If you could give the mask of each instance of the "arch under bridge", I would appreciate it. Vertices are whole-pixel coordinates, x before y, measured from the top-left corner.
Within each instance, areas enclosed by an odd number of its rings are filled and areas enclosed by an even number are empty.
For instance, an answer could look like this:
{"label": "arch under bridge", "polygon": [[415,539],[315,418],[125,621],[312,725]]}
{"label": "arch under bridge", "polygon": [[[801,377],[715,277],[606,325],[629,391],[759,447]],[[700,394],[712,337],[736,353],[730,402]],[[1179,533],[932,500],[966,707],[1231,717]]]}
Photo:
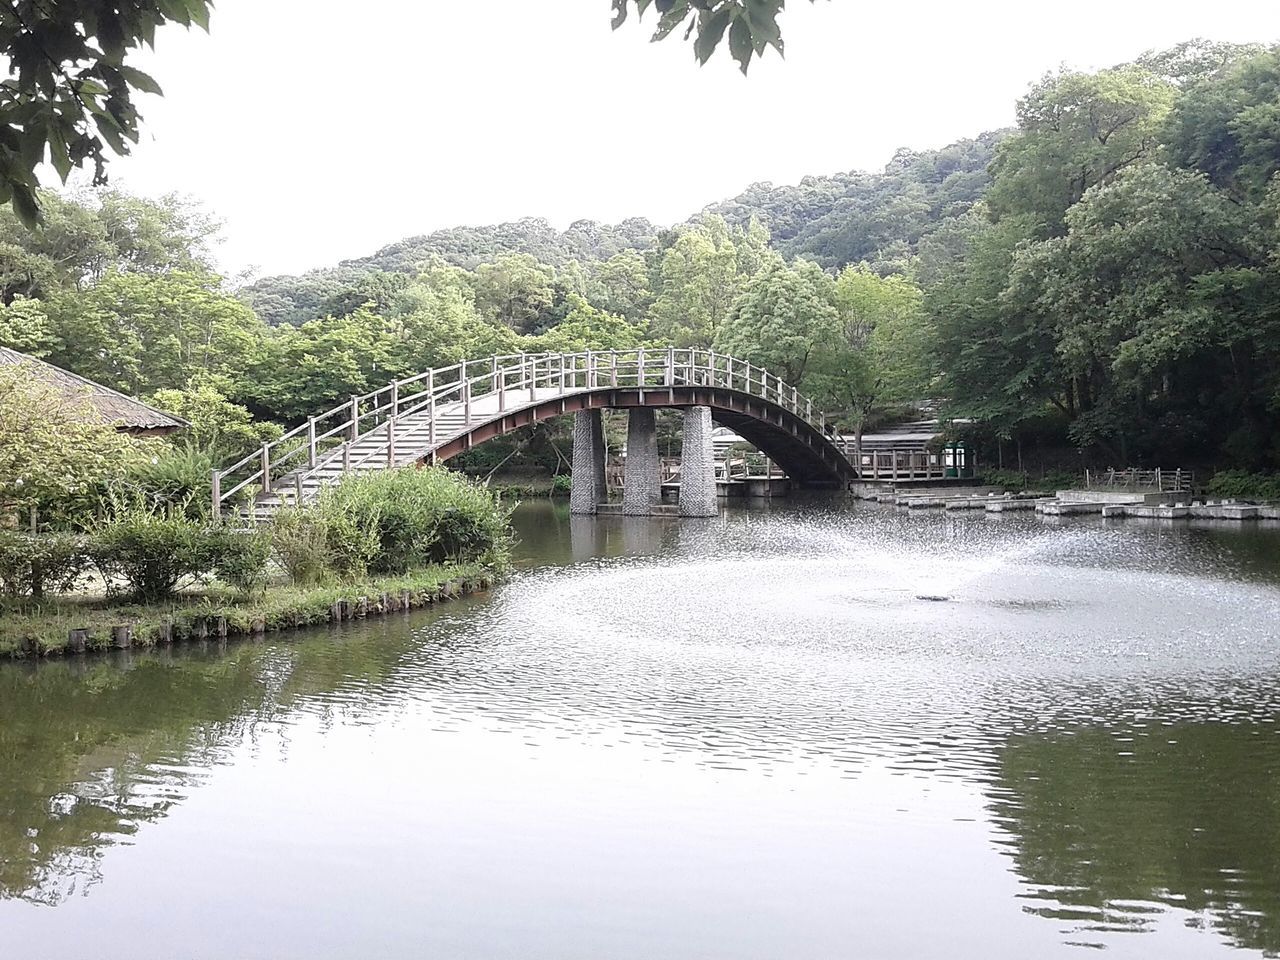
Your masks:
{"label": "arch under bridge", "polygon": [[680,501],[683,515],[708,515],[715,512],[716,492],[711,442],[712,420],[733,429],[783,469],[792,480],[804,486],[836,486],[857,476],[840,439],[799,390],[759,366],[711,351],[678,348],[505,355],[466,361],[401,379],[321,413],[237,463],[213,473],[214,516],[247,504],[260,519],[282,506],[310,501],[322,487],[348,474],[443,461],[488,440],[540,421],[568,414],[575,416],[571,505],[575,513],[593,513],[605,497],[602,410],[628,409],[628,454],[625,467],[624,513],[651,513],[661,493],[654,410],[674,407],[685,411]]}

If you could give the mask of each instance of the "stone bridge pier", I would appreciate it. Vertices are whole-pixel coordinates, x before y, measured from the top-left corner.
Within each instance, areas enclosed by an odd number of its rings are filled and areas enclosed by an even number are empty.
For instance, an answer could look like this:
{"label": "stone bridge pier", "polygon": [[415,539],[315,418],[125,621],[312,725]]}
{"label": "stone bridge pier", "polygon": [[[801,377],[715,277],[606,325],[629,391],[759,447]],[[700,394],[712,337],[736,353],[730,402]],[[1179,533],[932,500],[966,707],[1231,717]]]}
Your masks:
{"label": "stone bridge pier", "polygon": [[[710,406],[692,406],[684,410],[679,510],[681,517],[709,517],[717,514],[717,495],[712,438],[713,427]],[[653,514],[661,499],[661,463],[657,443],[655,412],[653,408],[639,407],[629,409],[622,514],[629,516],[648,516]],[[606,500],[604,440],[600,409],[577,411],[575,418],[570,506],[572,515],[594,514]]]}

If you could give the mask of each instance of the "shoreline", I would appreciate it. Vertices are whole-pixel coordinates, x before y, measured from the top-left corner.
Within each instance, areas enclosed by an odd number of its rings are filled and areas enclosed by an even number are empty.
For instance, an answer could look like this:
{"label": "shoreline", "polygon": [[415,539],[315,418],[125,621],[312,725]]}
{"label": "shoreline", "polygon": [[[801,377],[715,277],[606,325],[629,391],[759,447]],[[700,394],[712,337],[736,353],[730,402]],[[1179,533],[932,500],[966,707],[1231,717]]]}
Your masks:
{"label": "shoreline", "polygon": [[38,606],[30,610],[5,610],[0,628],[0,660],[44,659],[116,650],[164,646],[191,641],[248,637],[411,611],[490,589],[498,572],[481,564],[456,564],[433,567],[393,577],[373,578],[355,583],[309,587],[277,586],[252,599],[194,596],[158,605],[121,604],[97,607],[89,603],[62,602]]}

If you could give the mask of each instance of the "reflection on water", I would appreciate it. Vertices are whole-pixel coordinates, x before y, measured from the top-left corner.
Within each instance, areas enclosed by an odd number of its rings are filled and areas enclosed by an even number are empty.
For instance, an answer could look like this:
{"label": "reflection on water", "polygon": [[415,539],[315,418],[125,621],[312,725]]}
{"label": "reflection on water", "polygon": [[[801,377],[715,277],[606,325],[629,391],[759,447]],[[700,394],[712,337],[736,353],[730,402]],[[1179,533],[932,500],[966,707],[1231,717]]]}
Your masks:
{"label": "reflection on water", "polygon": [[[0,669],[0,955],[36,943],[42,956],[155,956],[423,956],[781,956],[893,955],[1022,957],[1103,945],[1115,956],[1203,957],[1226,951],[1280,952],[1280,655],[1280,534],[1267,530],[1039,523],[1029,518],[918,516],[834,504],[775,504],[703,522],[574,517],[545,503],[520,508],[521,572],[488,599],[287,642],[174,651]],[[148,909],[177,882],[200,911]],[[136,923],[155,932],[140,953]]]}

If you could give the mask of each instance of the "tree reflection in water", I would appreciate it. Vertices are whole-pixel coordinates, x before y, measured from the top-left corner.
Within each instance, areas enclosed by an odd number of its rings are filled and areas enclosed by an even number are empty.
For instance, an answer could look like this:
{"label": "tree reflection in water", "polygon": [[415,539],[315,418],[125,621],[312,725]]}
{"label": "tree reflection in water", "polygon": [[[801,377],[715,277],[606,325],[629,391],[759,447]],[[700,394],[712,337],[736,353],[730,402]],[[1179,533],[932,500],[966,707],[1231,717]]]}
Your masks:
{"label": "tree reflection in water", "polygon": [[[324,640],[274,645],[234,644],[221,653],[214,644],[122,654],[115,657],[6,666],[0,670],[0,897],[54,905],[101,880],[100,863],[108,847],[130,842],[143,826],[162,818],[196,788],[206,769],[221,762],[259,726],[300,708],[327,713],[372,709],[340,693],[388,677],[412,639],[412,632],[394,618],[382,624],[370,623]],[[379,634],[378,642],[368,642],[371,631]]]}
{"label": "tree reflection in water", "polygon": [[1095,946],[1098,933],[1147,928],[1167,906],[1198,914],[1187,922],[1209,925],[1234,944],[1274,954],[1280,950],[1280,915],[1277,910],[1280,875],[1280,742],[1272,723],[1225,719],[1221,722],[1158,724],[1012,736],[999,754],[996,780],[990,790],[992,818],[1008,833],[1007,850],[1029,890],[1027,910],[1073,927],[1073,940]]}

